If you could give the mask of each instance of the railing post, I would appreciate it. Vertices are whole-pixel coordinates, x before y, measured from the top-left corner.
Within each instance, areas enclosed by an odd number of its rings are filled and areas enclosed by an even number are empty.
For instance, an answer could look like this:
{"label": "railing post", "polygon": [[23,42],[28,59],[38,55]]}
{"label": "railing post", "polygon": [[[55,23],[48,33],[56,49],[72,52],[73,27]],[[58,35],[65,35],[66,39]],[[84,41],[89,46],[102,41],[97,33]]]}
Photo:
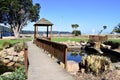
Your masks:
{"label": "railing post", "polygon": [[64,65],[66,65],[64,67],[67,71],[67,56],[68,48],[66,48],[65,50],[65,54],[64,58],[65,56],[65,61]]}
{"label": "railing post", "polygon": [[24,43],[24,62],[26,75],[27,75],[28,71],[28,47],[26,43]]}

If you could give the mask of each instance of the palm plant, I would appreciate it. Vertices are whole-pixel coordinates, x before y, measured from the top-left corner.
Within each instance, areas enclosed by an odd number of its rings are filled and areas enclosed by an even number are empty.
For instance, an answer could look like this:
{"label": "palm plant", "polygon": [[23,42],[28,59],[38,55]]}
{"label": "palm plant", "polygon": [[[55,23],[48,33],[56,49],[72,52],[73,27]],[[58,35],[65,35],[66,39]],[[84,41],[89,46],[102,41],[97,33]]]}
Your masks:
{"label": "palm plant", "polygon": [[71,25],[75,32],[74,34],[76,35],[76,31],[78,31],[76,29],[80,26],[77,24],[73,24]]}
{"label": "palm plant", "polygon": [[101,29],[99,33],[100,35],[103,31],[104,30],[108,28],[106,27],[108,26],[104,25],[102,31]]}

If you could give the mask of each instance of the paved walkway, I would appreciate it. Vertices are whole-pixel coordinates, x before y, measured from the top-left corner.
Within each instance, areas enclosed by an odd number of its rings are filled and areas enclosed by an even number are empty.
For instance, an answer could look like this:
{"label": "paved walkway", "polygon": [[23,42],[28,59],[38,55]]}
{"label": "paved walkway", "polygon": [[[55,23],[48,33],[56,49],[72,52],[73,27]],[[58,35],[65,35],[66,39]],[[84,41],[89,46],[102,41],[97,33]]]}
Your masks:
{"label": "paved walkway", "polygon": [[32,42],[27,42],[28,48],[28,53],[29,63],[28,76],[28,80],[74,80],[74,78],[64,69],[49,57],[48,58],[47,54],[44,53],[43,49],[38,48],[35,44],[32,44]]}

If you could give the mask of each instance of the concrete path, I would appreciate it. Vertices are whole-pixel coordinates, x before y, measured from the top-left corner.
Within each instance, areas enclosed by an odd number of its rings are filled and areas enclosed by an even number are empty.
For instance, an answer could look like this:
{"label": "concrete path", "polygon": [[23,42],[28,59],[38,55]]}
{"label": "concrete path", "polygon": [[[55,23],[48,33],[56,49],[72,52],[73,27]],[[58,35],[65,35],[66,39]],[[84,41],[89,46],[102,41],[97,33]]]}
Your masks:
{"label": "concrete path", "polygon": [[64,69],[49,57],[45,53],[43,50],[44,49],[39,48],[34,44],[31,43],[33,42],[27,42],[28,48],[28,55],[29,63],[28,76],[28,80],[76,80],[71,76],[73,75],[71,75]]}

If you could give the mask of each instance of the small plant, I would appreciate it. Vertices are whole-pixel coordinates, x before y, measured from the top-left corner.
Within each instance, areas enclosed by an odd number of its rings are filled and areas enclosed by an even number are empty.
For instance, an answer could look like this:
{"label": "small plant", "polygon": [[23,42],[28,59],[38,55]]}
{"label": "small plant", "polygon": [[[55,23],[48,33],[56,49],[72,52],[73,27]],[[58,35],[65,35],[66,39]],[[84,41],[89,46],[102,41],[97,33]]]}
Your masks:
{"label": "small plant", "polygon": [[27,80],[27,76],[25,74],[25,69],[23,65],[22,67],[21,67],[17,69],[13,72],[10,74],[6,75],[2,75],[0,76],[0,80]]}
{"label": "small plant", "polygon": [[0,51],[3,50],[2,46],[1,48],[0,46]]}
{"label": "small plant", "polygon": [[97,75],[104,72],[105,71],[110,69],[111,67],[111,62],[109,58],[103,56],[89,55],[90,56],[83,57],[83,59],[81,63],[82,66],[84,66],[86,72],[91,72],[96,75]]}
{"label": "small plant", "polygon": [[2,46],[5,48],[9,48],[13,45],[9,42],[4,42]]}
{"label": "small plant", "polygon": [[23,50],[23,44],[21,43],[17,43],[16,45],[15,43],[14,50],[14,51],[19,52]]}

